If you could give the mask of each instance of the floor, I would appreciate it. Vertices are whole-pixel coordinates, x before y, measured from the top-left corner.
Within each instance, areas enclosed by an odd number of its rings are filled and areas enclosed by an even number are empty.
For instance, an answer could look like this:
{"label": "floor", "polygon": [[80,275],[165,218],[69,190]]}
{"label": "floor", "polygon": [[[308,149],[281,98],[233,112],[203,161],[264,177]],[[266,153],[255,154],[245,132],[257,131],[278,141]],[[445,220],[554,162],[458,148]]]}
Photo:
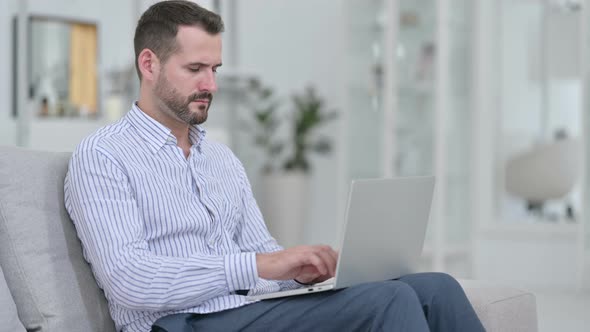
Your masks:
{"label": "floor", "polygon": [[539,332],[563,332],[590,331],[590,291],[581,292],[569,291],[559,291],[544,289],[528,289],[535,293],[537,301],[537,308],[539,327]]}

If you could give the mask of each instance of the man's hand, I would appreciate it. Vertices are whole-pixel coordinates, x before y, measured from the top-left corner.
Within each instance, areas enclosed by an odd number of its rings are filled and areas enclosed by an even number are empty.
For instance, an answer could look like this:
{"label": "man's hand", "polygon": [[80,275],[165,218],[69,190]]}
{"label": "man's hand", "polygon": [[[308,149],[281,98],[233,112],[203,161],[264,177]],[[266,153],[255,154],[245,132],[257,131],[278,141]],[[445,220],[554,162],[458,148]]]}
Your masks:
{"label": "man's hand", "polygon": [[294,279],[299,282],[304,284],[321,282],[335,276],[336,266],[338,258],[338,253],[329,246],[325,245],[314,245],[312,246],[299,246],[272,253],[260,253],[256,255],[258,273],[261,278],[272,280],[285,280]]}

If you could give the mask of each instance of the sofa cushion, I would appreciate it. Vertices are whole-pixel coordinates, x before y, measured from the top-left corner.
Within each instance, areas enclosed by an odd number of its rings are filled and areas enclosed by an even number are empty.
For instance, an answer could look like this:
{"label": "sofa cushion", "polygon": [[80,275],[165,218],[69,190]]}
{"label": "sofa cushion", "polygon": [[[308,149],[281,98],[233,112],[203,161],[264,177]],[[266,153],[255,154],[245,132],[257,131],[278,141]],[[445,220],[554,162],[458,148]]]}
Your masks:
{"label": "sofa cushion", "polygon": [[63,185],[70,153],[38,152],[15,148],[0,147],[0,264],[3,268],[5,277],[17,307],[21,321],[28,330],[41,331],[115,331],[114,325],[108,313],[108,308],[103,294],[96,284],[89,266],[83,258],[81,247],[73,225],[64,207]]}
{"label": "sofa cushion", "polygon": [[518,332],[536,332],[538,329],[537,321],[536,302],[534,294],[524,291],[515,288],[489,284],[479,281],[467,280],[461,280],[460,282],[483,325],[488,332],[501,332],[505,331]]}
{"label": "sofa cushion", "polygon": [[9,289],[6,283],[3,272],[0,265],[0,321],[2,325],[2,329],[5,331],[22,332],[26,332],[24,327],[20,321],[18,317],[17,309]]}

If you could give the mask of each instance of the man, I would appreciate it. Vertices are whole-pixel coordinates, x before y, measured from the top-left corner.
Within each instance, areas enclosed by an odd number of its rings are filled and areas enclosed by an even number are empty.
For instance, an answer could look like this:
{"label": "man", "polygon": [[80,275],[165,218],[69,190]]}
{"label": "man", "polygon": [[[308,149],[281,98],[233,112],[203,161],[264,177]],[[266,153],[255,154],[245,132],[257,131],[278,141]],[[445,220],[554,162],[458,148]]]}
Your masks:
{"label": "man", "polygon": [[191,2],[169,1],[155,4],[146,11],[138,22],[134,39],[137,70],[141,82],[139,100],[121,120],[96,132],[81,143],[73,154],[65,184],[66,204],[83,245],[85,257],[91,265],[97,281],[108,299],[110,311],[119,331],[227,331],[238,330],[307,331],[312,330],[331,331],[377,330],[400,331],[477,331],[483,329],[460,286],[449,276],[442,274],[416,274],[394,280],[351,287],[343,290],[258,302],[248,301],[244,295],[294,288],[304,284],[322,281],[334,276],[337,254],[331,247],[322,245],[281,248],[267,231],[242,165],[227,147],[208,140],[200,124],[206,121],[213,95],[217,90],[215,74],[221,63],[221,33],[224,27],[221,18]]}

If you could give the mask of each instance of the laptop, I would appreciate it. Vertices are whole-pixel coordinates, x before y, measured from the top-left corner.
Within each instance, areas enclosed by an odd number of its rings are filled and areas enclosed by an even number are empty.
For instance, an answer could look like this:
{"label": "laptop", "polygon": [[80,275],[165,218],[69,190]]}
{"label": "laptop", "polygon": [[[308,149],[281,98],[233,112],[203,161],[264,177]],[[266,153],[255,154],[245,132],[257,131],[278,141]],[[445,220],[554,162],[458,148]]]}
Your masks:
{"label": "laptop", "polygon": [[344,224],[341,229],[339,253],[335,277],[321,283],[297,289],[248,296],[248,300],[260,300],[306,294],[344,288],[363,283],[394,279],[413,272],[422,252],[432,200],[435,180],[433,176],[410,177],[383,179],[371,179],[353,180],[350,189]]}

